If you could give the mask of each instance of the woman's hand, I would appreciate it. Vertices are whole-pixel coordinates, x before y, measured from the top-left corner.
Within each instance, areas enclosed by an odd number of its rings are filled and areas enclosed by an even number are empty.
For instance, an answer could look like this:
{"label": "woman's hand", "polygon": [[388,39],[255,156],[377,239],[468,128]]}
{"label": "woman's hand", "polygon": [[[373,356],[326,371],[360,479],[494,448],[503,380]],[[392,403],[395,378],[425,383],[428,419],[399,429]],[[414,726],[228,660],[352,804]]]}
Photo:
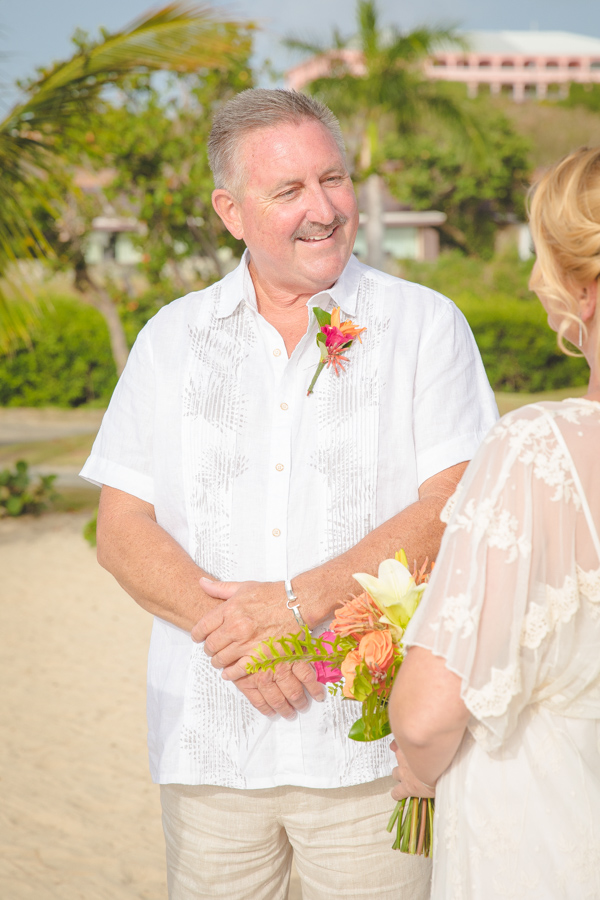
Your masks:
{"label": "woman's hand", "polygon": [[409,767],[404,755],[397,745],[394,739],[390,746],[391,750],[395,753],[398,764],[393,770],[392,776],[398,783],[391,792],[392,798],[397,801],[410,797],[434,798],[435,794],[435,788],[425,784],[416,777]]}

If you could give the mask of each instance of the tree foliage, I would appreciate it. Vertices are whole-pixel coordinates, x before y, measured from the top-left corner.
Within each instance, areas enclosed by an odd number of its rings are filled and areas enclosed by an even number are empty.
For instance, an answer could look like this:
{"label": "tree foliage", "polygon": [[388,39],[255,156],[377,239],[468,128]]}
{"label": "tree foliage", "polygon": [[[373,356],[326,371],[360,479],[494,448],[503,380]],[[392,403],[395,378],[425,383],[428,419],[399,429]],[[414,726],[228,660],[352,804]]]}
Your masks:
{"label": "tree foliage", "polygon": [[[75,36],[76,51],[70,59],[39,70],[36,77],[20,85],[25,96],[0,123],[0,190],[4,199],[0,209],[0,277],[6,278],[18,258],[51,258],[54,252],[51,229],[45,231],[37,225],[40,217],[48,224],[65,217],[59,201],[69,180],[69,169],[62,164],[60,155],[70,142],[76,143],[89,118],[103,110],[108,89],[120,86],[133,76],[157,70],[188,72],[223,70],[247,57],[250,45],[249,29],[235,22],[224,21],[207,6],[178,0],[140,18],[123,31],[112,34],[103,31],[99,40],[91,40],[81,32]],[[7,347],[14,336],[26,336],[31,323],[22,317],[27,306],[10,304],[5,291],[0,293],[0,346]],[[109,303],[88,279],[87,287],[113,329],[119,331]]]}
{"label": "tree foliage", "polygon": [[459,247],[468,253],[490,259],[494,251],[494,239],[499,223],[525,219],[525,195],[530,175],[529,142],[519,135],[503,113],[484,101],[471,101],[472,109],[486,135],[486,153],[481,156],[476,155],[466,156],[446,132],[432,125],[406,138],[392,137],[389,155],[394,162],[388,166],[385,179],[392,193],[403,203],[415,209],[437,209],[447,214],[447,222],[442,228],[444,243]]}

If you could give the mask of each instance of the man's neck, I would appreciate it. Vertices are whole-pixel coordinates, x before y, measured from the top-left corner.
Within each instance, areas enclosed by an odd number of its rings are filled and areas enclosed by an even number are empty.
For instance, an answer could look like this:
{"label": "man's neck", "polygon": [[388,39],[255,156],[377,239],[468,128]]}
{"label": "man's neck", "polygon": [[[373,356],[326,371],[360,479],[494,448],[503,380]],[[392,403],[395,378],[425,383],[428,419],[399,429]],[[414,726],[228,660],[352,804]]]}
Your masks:
{"label": "man's neck", "polygon": [[289,357],[306,332],[308,324],[309,313],[307,302],[315,292],[295,293],[272,284],[258,274],[251,259],[248,268],[254,286],[258,311],[279,333],[283,339]]}

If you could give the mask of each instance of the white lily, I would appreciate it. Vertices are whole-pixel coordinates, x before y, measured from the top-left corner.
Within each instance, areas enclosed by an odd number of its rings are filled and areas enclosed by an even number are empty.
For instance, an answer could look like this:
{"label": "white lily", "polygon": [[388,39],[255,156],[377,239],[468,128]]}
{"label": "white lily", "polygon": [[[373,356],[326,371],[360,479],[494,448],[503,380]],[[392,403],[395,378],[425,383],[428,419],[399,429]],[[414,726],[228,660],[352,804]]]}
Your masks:
{"label": "white lily", "polygon": [[[383,615],[380,621],[393,626],[401,632],[405,629],[416,609],[426,585],[424,584],[417,585],[406,564],[398,559],[386,559],[380,564],[377,577],[364,573],[358,573],[353,576],[376,603]],[[406,556],[401,552],[401,557],[406,561]]]}

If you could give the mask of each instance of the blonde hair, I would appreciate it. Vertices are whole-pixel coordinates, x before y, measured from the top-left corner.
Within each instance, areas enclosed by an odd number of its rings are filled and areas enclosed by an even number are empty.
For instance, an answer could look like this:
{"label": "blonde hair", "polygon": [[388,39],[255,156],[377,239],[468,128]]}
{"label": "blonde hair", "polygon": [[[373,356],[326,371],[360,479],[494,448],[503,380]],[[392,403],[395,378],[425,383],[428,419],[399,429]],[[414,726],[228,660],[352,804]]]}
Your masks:
{"label": "blonde hair", "polygon": [[564,344],[564,336],[570,324],[574,323],[587,331],[578,314],[577,289],[587,286],[600,277],[600,147],[590,149],[584,147],[568,155],[544,173],[532,187],[529,196],[529,216],[532,235],[536,249],[537,267],[530,281],[530,288],[548,299],[550,309],[561,318],[558,334],[558,346],[567,355],[580,356]]}
{"label": "blonde hair", "polygon": [[327,106],[314,98],[292,90],[256,88],[240,92],[227,102],[215,115],[208,143],[208,157],[216,188],[224,188],[235,196],[240,197],[245,187],[245,175],[238,161],[238,153],[243,137],[250,131],[286,124],[299,124],[307,120],[317,121],[330,131],[344,161],[345,157],[345,145],[338,120]]}

